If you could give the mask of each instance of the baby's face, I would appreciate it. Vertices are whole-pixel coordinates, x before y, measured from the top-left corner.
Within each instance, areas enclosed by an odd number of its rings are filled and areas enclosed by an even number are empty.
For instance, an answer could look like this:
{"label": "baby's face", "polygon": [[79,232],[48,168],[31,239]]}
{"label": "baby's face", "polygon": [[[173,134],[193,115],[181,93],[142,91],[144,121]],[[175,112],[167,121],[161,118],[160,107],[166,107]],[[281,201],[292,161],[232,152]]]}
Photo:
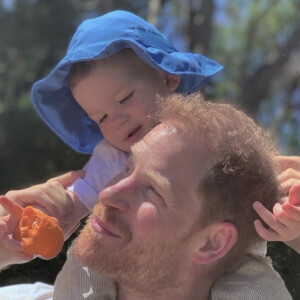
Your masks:
{"label": "baby's face", "polygon": [[115,55],[109,58],[101,60],[99,64],[86,76],[78,81],[72,90],[74,97],[78,103],[86,112],[90,118],[98,124],[105,138],[113,145],[123,151],[130,151],[130,146],[143,138],[154,126],[154,120],[148,116],[156,111],[156,100],[157,96],[166,96],[177,88],[168,86],[166,76],[163,72],[160,72],[148,66],[133,53],[125,53]]}

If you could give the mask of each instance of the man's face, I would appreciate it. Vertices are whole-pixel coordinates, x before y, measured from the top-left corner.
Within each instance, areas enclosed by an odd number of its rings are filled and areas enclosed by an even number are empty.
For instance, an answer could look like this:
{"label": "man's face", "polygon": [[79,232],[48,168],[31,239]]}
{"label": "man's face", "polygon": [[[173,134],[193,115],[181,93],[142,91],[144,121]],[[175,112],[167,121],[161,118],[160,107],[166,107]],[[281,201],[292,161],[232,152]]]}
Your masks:
{"label": "man's face", "polygon": [[133,53],[121,53],[102,60],[98,63],[97,67],[91,71],[88,75],[78,81],[72,90],[74,97],[80,106],[85,110],[89,117],[98,124],[105,138],[113,145],[123,151],[129,151],[131,146],[145,136],[154,126],[154,120],[148,116],[156,111],[156,100],[157,96],[166,96],[174,90],[168,90],[165,78],[165,74],[154,69],[147,65]]}
{"label": "man's face", "polygon": [[197,150],[192,137],[187,134],[180,134],[175,127],[163,123],[156,127],[139,142],[132,147],[132,154],[124,171],[113,179],[110,186],[103,190],[100,194],[100,201],[95,207],[85,227],[77,240],[75,247],[76,254],[85,264],[99,272],[116,280],[141,289],[158,285],[164,286],[176,282],[176,278],[191,261],[191,250],[195,233],[200,231],[200,222],[201,202],[197,196],[197,185],[207,169],[205,163],[199,166],[200,161],[206,161]]}

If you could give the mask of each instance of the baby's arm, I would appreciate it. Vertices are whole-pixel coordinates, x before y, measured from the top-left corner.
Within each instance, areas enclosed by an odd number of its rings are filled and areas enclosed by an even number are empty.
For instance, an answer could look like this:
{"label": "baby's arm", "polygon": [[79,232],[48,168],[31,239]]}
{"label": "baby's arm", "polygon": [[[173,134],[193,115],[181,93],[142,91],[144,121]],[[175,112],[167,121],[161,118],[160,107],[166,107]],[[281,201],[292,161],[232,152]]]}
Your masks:
{"label": "baby's arm", "polygon": [[[85,167],[86,173],[85,177],[75,182],[71,189],[75,192],[77,191],[81,197],[81,201],[90,209],[92,209],[93,205],[99,201],[98,194],[108,182],[110,180],[122,170],[127,160],[126,154],[112,147],[104,140],[97,145],[91,158]],[[110,294],[115,293],[114,282],[108,279],[103,281],[103,277],[92,270],[84,268],[73,252],[73,246],[68,251],[66,263],[57,277],[55,284],[54,295],[54,299],[74,299],[80,287],[88,288],[85,290],[93,290],[95,293],[110,295],[114,298],[117,296]],[[73,282],[75,283],[72,287],[65,282],[66,277],[69,282]],[[94,192],[94,197],[90,198],[87,195],[93,195]]]}
{"label": "baby's arm", "polygon": [[3,196],[0,196],[0,203],[4,208],[7,211],[8,215],[0,217],[0,270],[5,267],[9,265],[14,264],[25,262],[32,259],[32,256],[22,253],[23,249],[23,244],[13,238],[13,235],[15,228],[21,217],[22,212],[22,208],[17,204],[11,201]]}
{"label": "baby's arm", "polygon": [[67,195],[72,199],[73,203],[73,210],[71,214],[68,217],[67,221],[62,227],[65,239],[65,240],[69,238],[73,232],[77,229],[80,224],[80,220],[86,216],[90,213],[90,210],[80,201],[78,196],[74,193],[69,190],[66,190]]}
{"label": "baby's arm", "polygon": [[255,220],[254,224],[257,232],[264,239],[268,241],[282,241],[291,247],[300,254],[300,157],[285,157],[281,156],[281,157],[276,158],[280,173],[279,178],[283,193],[289,196],[284,196],[280,199],[280,203],[276,203],[273,208],[273,213],[269,212],[260,202],[255,202],[253,206],[258,214],[269,227],[269,229],[265,228],[259,220]]}

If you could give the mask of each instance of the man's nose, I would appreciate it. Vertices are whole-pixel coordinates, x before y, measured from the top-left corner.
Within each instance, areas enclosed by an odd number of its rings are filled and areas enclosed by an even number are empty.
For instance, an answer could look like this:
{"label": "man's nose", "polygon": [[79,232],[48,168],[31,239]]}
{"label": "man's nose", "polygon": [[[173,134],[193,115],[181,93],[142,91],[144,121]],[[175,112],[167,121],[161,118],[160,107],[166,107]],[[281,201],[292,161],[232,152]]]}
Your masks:
{"label": "man's nose", "polygon": [[130,180],[127,178],[119,180],[112,185],[102,190],[99,196],[101,201],[103,205],[117,209],[123,212],[125,212],[129,210],[131,206],[132,202],[137,195],[136,196],[137,189],[135,188],[135,184]]}

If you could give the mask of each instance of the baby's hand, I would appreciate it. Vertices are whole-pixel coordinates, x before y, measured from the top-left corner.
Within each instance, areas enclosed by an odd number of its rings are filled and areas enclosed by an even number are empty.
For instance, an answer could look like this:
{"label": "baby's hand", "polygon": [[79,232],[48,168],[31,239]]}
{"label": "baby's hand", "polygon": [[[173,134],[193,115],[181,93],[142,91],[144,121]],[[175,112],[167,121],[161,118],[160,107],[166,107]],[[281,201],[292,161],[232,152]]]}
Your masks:
{"label": "baby's hand", "polygon": [[254,203],[253,207],[262,219],[269,227],[269,229],[265,228],[260,220],[255,220],[254,224],[257,232],[262,238],[268,241],[282,241],[284,242],[294,240],[300,236],[300,183],[291,187],[288,199],[283,203],[276,203],[273,208],[273,214],[268,210],[259,202]]}
{"label": "baby's hand", "polygon": [[298,156],[277,156],[274,160],[275,162],[278,174],[278,180],[281,186],[280,187],[281,191],[283,195],[288,195],[290,189],[293,185],[298,184],[300,183],[300,157]]}
{"label": "baby's hand", "polygon": [[72,212],[74,205],[73,201],[67,192],[65,188],[74,182],[78,178],[84,176],[85,172],[82,170],[78,171],[73,171],[49,180],[45,184],[36,185],[26,189],[13,191],[8,192],[5,196],[16,203],[23,207],[30,205],[36,205],[43,209],[50,215],[56,218],[59,222],[60,226],[63,226],[68,223],[68,217]]}
{"label": "baby's hand", "polygon": [[27,255],[23,253],[23,243],[20,242],[14,239],[13,233],[20,219],[22,213],[22,209],[19,205],[14,203],[2,196],[0,199],[0,203],[5,209],[9,214],[0,218],[0,269],[6,266],[13,264],[21,263],[32,259],[32,255]]}
{"label": "baby's hand", "polygon": [[278,180],[281,186],[281,191],[284,196],[280,199],[279,203],[276,203],[273,208],[273,213],[269,211],[259,202],[255,202],[253,206],[257,213],[270,228],[266,230],[261,221],[257,220],[254,223],[256,230],[261,237],[269,241],[291,241],[300,237],[300,157],[296,156],[278,156],[274,158],[279,175]]}

